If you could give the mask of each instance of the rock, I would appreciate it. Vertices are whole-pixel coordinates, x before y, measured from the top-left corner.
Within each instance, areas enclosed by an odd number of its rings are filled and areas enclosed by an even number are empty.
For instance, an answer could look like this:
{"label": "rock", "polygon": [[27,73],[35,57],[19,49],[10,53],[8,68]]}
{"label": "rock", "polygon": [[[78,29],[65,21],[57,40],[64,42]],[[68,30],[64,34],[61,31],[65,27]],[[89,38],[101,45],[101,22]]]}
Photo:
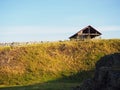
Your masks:
{"label": "rock", "polygon": [[120,67],[120,53],[114,53],[116,54],[107,55],[101,58],[96,64],[96,70],[100,69],[102,67]]}
{"label": "rock", "polygon": [[116,54],[107,55],[101,58],[96,64],[95,74],[93,78],[91,79],[87,79],[89,80],[84,81],[82,85],[78,87],[73,89],[74,90],[120,90],[120,53],[114,53]]}

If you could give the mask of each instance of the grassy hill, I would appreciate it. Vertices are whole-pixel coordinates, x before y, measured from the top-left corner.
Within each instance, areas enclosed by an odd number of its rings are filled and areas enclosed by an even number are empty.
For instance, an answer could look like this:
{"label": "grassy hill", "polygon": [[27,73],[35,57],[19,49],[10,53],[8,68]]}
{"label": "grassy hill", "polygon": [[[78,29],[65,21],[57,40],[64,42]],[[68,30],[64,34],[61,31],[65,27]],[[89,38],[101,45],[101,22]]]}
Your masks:
{"label": "grassy hill", "polygon": [[[68,41],[54,42],[50,42],[34,44],[18,46],[0,46],[0,83],[1,87],[7,86],[18,85],[22,86],[25,85],[31,85],[28,87],[25,88],[31,89],[29,87],[31,87],[32,90],[37,90],[38,88],[41,90],[61,90],[61,89],[57,89],[61,87],[62,86],[62,90],[68,90],[67,89],[78,84],[88,77],[92,77],[93,76],[94,68],[96,61],[103,56],[109,54],[117,52],[120,52],[120,39],[110,40],[100,40],[80,41]],[[37,82],[38,83],[40,84],[38,86]],[[57,88],[55,88],[56,85]],[[13,90],[13,89],[14,88],[10,89]],[[49,83],[54,83],[52,84]],[[37,87],[36,89],[34,88]]]}

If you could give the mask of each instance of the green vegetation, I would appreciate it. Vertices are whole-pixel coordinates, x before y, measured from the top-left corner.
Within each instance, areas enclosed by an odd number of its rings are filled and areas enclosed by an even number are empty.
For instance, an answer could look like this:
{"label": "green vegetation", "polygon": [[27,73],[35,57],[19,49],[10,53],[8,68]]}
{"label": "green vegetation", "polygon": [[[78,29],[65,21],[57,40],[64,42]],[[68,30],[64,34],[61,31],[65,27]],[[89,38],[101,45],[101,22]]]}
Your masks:
{"label": "green vegetation", "polygon": [[11,86],[16,86],[14,87],[9,88],[9,90],[24,90],[22,89],[29,90],[69,90],[73,87],[81,83],[85,79],[93,76],[94,69],[96,61],[100,59],[102,56],[113,53],[118,52],[120,52],[120,39],[115,39],[117,40],[99,40],[79,41],[71,41],[51,42],[43,43],[27,45],[19,46],[1,46],[0,49],[0,83],[2,89],[4,90],[8,90],[8,88],[2,88],[2,87]]}

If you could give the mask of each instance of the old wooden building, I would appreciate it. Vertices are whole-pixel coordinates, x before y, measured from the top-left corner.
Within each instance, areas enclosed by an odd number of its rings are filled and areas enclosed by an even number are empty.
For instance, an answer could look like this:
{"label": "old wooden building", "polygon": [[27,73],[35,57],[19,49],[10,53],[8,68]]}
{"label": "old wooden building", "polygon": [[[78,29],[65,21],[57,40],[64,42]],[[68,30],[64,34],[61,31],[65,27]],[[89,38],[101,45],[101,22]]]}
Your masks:
{"label": "old wooden building", "polygon": [[90,25],[82,29],[73,35],[68,38],[71,40],[73,39],[78,40],[91,39],[96,37],[102,35],[101,33],[91,26]]}

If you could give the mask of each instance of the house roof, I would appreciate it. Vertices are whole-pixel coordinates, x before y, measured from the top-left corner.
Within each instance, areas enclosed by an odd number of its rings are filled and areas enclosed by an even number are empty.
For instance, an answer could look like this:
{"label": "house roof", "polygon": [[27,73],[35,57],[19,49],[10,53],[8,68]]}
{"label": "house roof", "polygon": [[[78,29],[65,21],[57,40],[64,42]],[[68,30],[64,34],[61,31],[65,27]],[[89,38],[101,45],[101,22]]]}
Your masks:
{"label": "house roof", "polygon": [[[94,33],[96,33],[96,36],[98,36],[102,35],[100,32],[91,26],[90,25],[82,29],[73,35],[68,38],[73,38],[79,34],[79,35],[87,35],[88,31],[90,30],[89,34],[90,32],[90,35],[92,31],[92,35]],[[86,33],[86,34],[85,34],[85,33]]]}

